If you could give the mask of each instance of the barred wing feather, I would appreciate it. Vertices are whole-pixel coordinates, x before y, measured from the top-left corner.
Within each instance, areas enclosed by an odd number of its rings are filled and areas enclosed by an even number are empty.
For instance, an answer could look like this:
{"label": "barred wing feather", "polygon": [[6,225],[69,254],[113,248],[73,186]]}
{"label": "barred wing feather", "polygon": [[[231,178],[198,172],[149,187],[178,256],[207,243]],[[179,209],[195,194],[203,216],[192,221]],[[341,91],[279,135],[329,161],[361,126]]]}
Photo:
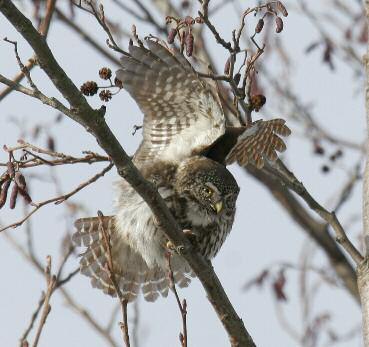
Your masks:
{"label": "barred wing feather", "polygon": [[143,140],[134,157],[135,163],[139,165],[160,158],[160,160],[179,161],[194,154],[200,153],[202,149],[210,145],[225,132],[225,119],[217,92],[212,86],[200,78],[183,56],[176,50],[171,51],[158,43],[148,40],[147,44],[149,49],[129,45],[130,56],[122,56],[121,61],[122,68],[116,72],[116,77],[123,82],[123,86],[135,100],[144,114],[143,133]]}

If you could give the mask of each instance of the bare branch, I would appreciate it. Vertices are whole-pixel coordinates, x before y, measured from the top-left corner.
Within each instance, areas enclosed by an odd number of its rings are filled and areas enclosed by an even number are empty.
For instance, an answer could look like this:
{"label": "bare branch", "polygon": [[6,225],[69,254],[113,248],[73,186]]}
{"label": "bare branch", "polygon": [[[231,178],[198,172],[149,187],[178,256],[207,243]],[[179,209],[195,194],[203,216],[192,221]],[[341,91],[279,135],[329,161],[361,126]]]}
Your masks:
{"label": "bare branch", "polygon": [[[76,157],[62,153],[60,153],[46,149],[38,147],[19,139],[18,144],[20,145],[12,147],[3,147],[9,153],[14,153],[21,150],[33,157],[25,160],[15,160],[19,168],[26,168],[39,166],[44,165],[52,166],[73,164],[82,163],[93,164],[93,163],[110,161],[109,158],[90,151],[82,152],[86,155],[83,157]],[[40,154],[44,154],[58,159],[45,159],[45,158],[35,154],[35,152]],[[0,167],[2,166],[6,167],[8,163],[0,163]]]}
{"label": "bare branch", "polygon": [[74,21],[66,16],[59,8],[56,8],[55,13],[56,11],[57,18],[59,19],[67,25],[79,35],[84,40],[101,54],[111,62],[118,66],[119,64],[119,60],[104,47],[97,42],[90,34],[79,25],[77,21]]}
{"label": "bare branch", "polygon": [[188,338],[187,331],[187,303],[185,298],[181,303],[175,284],[173,271],[171,265],[171,254],[169,251],[166,255],[167,262],[168,266],[168,275],[170,284],[170,288],[171,288],[175,296],[177,304],[181,314],[182,322],[182,333],[179,334],[181,345],[183,347],[188,347],[187,342]]}
{"label": "bare branch", "polygon": [[0,228],[0,232],[4,231],[10,228],[15,228],[21,225],[27,220],[37,211],[44,206],[53,203],[57,205],[65,201],[78,192],[87,186],[95,182],[100,178],[104,176],[114,166],[111,162],[109,165],[100,172],[81,184],[70,192],[66,194],[37,203],[34,203],[34,208],[24,217],[20,220],[4,227]]}
{"label": "bare branch", "polygon": [[34,324],[38,316],[38,315],[42,308],[45,300],[45,295],[43,292],[40,299],[39,299],[37,307],[33,314],[31,316],[30,322],[26,329],[22,335],[20,339],[20,347],[23,347],[24,342],[27,341],[27,338],[34,326]]}
{"label": "bare branch", "polygon": [[127,311],[127,307],[128,301],[124,298],[116,279],[113,264],[112,251],[111,249],[110,236],[104,227],[102,221],[103,215],[101,211],[98,211],[98,217],[101,222],[104,242],[107,250],[107,268],[106,270],[108,274],[110,280],[113,285],[121,306],[123,321],[119,323],[123,335],[123,339],[125,343],[126,347],[130,347],[130,342],[128,326]]}
{"label": "bare branch", "polygon": [[[47,0],[46,7],[46,13],[44,18],[40,25],[39,29],[41,34],[46,38],[48,33],[55,6],[56,0]],[[31,57],[28,61],[25,66],[25,69],[29,72],[36,65],[36,61],[35,57]],[[8,85],[8,87],[4,89],[4,90],[0,92],[0,101],[6,97],[13,89],[14,91],[14,87]],[[25,75],[22,70],[20,73],[16,75],[13,79],[14,85],[20,83],[24,77]]]}
{"label": "bare branch", "polygon": [[95,136],[99,144],[108,154],[112,159],[121,177],[127,180],[149,206],[162,227],[163,231],[179,252],[188,262],[204,286],[210,301],[219,316],[224,327],[227,331],[232,345],[254,346],[254,343],[234,309],[224,291],[219,280],[210,265],[194,250],[191,244],[186,238],[153,185],[145,181],[139,171],[135,167],[107,125],[100,112],[91,109],[86,100],[81,94],[78,89],[64,72],[55,59],[47,44],[33,27],[31,22],[8,0],[0,0],[0,10],[31,46],[37,55],[41,67],[49,77],[55,86],[64,96],[73,108],[73,112],[65,113],[70,117],[82,125]]}
{"label": "bare branch", "polygon": [[264,170],[260,171],[250,166],[246,169],[252,176],[261,182],[269,189],[271,193],[281,204],[286,212],[290,215],[292,219],[302,227],[306,232],[321,248],[327,256],[332,266],[354,299],[359,303],[360,301],[357,285],[356,272],[328,231],[328,224],[319,222],[314,218],[311,215],[290,190],[285,185],[281,183],[280,179],[268,173]]}
{"label": "bare branch", "polygon": [[303,184],[299,181],[297,179],[292,172],[289,171],[280,160],[276,160],[278,161],[272,166],[274,170],[272,170],[288,187],[296,193],[307,203],[310,208],[314,211],[322,218],[332,227],[336,234],[336,239],[351,257],[358,266],[362,262],[364,258],[348,238],[341,224],[337,218],[334,211],[329,212],[314,199],[306,189]]}
{"label": "bare branch", "polygon": [[46,322],[47,317],[51,310],[50,301],[51,296],[54,291],[55,286],[57,282],[56,277],[55,275],[51,275],[51,258],[49,255],[47,258],[47,264],[45,270],[45,275],[47,283],[47,291],[46,291],[44,300],[42,313],[38,328],[36,332],[36,335],[34,340],[33,347],[37,347],[42,331]]}

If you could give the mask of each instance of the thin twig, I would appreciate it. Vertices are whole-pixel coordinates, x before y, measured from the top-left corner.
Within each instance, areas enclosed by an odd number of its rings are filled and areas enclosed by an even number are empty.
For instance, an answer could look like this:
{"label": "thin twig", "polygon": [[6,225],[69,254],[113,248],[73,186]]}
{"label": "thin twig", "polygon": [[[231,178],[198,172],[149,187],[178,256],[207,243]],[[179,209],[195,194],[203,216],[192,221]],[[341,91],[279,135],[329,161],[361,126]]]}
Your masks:
{"label": "thin twig", "polygon": [[182,331],[179,335],[180,342],[182,347],[186,347],[188,346],[187,342],[188,340],[187,327],[187,303],[186,299],[183,299],[182,304],[175,285],[175,283],[173,271],[171,265],[171,253],[167,251],[166,256],[168,268],[168,274],[170,286],[175,296],[177,304],[181,314],[182,322]]}
{"label": "thin twig", "polygon": [[57,282],[56,277],[55,275],[51,275],[51,258],[49,255],[47,258],[47,265],[45,271],[45,275],[47,283],[47,290],[45,294],[45,298],[44,300],[42,313],[38,329],[37,329],[33,345],[31,346],[36,347],[37,347],[40,337],[48,316],[51,310],[50,301],[51,296],[54,291],[55,286]]}
{"label": "thin twig", "polygon": [[[55,6],[56,0],[47,0],[46,7],[46,11],[44,19],[41,22],[39,28],[40,33],[46,38],[48,34]],[[36,56],[34,56],[29,59],[25,65],[25,69],[29,72],[37,64],[36,60]],[[9,85],[0,92],[0,101],[2,100],[10,93],[14,90],[14,87]],[[20,72],[14,77],[12,81],[16,84],[20,83],[25,76],[23,72]]]}
{"label": "thin twig", "polygon": [[57,7],[55,11],[58,19],[59,19],[73,30],[85,41],[93,47],[97,51],[110,61],[112,63],[118,66],[120,65],[119,59],[114,56],[112,51],[105,49],[105,47],[100,44],[96,39],[91,36],[90,31],[85,30],[78,22],[74,20],[69,18]]}
{"label": "thin twig", "polygon": [[[43,165],[47,165],[51,166],[71,164],[82,163],[92,164],[93,163],[110,161],[108,157],[98,154],[94,152],[88,151],[82,152],[86,155],[83,157],[76,157],[62,153],[53,151],[46,149],[41,148],[26,142],[20,140],[18,146],[10,147],[4,147],[5,150],[10,153],[14,153],[19,150],[24,151],[32,156],[32,158],[25,160],[14,160],[17,164],[18,168],[26,168],[38,166]],[[37,155],[33,152],[44,154],[57,159],[53,159],[49,160]],[[0,163],[0,166],[6,167],[8,163]]]}
{"label": "thin twig", "polygon": [[114,38],[112,33],[111,32],[109,27],[106,22],[105,17],[104,8],[102,4],[99,5],[99,10],[96,9],[94,3],[90,0],[85,0],[85,3],[89,6],[89,10],[81,5],[74,2],[72,2],[73,4],[74,5],[80,9],[92,14],[108,36],[109,38],[106,42],[109,47],[118,52],[124,55],[129,55],[129,53],[128,53],[119,47]]}
{"label": "thin twig", "polygon": [[348,238],[344,229],[338,219],[334,211],[329,212],[314,199],[306,189],[302,183],[298,181],[294,174],[288,170],[281,160],[278,160],[270,166],[273,168],[270,173],[276,174],[279,179],[302,198],[308,205],[312,209],[332,227],[336,234],[336,240],[346,251],[357,265],[361,264],[364,259],[363,257],[357,249]]}
{"label": "thin twig", "polygon": [[22,335],[20,339],[20,347],[22,347],[24,346],[24,342],[27,341],[27,338],[29,334],[33,328],[36,320],[40,311],[43,306],[45,299],[45,294],[46,293],[42,292],[41,297],[38,302],[36,309],[31,316],[31,318],[29,324],[26,329]]}
{"label": "thin twig", "polygon": [[[69,306],[75,311],[80,314],[83,319],[102,336],[111,347],[117,347],[118,345],[114,340],[109,331],[101,326],[87,310],[78,305],[68,292],[63,286],[70,281],[78,272],[79,274],[79,268],[77,268],[64,277],[60,279],[57,282],[53,290],[59,289],[60,294],[63,296]],[[28,261],[40,272],[44,271],[43,267],[41,263],[37,258],[32,249],[28,249],[28,253],[25,248],[14,239],[9,233],[5,233],[4,235],[18,252]],[[45,299],[44,292],[41,298],[43,302],[39,303],[40,308],[37,308],[31,318],[31,320],[26,330],[22,335],[21,340],[20,338],[21,343],[26,340],[29,334],[32,329],[40,311]],[[57,273],[61,272],[58,269]],[[23,347],[22,345],[19,347]]]}
{"label": "thin twig", "polygon": [[57,205],[65,201],[74,195],[87,186],[93,183],[106,174],[115,164],[111,163],[100,172],[81,184],[69,193],[53,198],[43,201],[39,203],[33,203],[35,207],[24,217],[20,220],[14,223],[8,225],[4,227],[0,228],[0,232],[4,231],[10,228],[15,228],[21,225],[27,220],[37,211],[44,206],[53,203]]}
{"label": "thin twig", "polygon": [[15,55],[20,69],[22,73],[23,73],[32,89],[33,89],[36,91],[38,91],[38,89],[34,83],[31,77],[30,72],[27,68],[22,62],[19,55],[17,46],[18,46],[17,42],[15,41],[9,40],[9,39],[5,37],[4,40],[5,41],[11,44],[13,44],[14,48]]}
{"label": "thin twig", "polygon": [[[40,65],[55,86],[71,106],[72,111],[63,106],[63,112],[70,118],[84,126],[90,133],[94,135],[100,145],[112,159],[120,176],[126,180],[146,202],[161,225],[164,233],[175,246],[178,251],[188,262],[202,283],[209,299],[228,334],[230,342],[234,346],[240,345],[245,346],[255,346],[252,338],[234,309],[219,280],[209,263],[205,261],[201,255],[193,251],[193,245],[187,240],[173,216],[153,185],[147,182],[139,171],[132,163],[131,159],[123,149],[107,124],[100,110],[95,110],[91,108],[86,99],[58,63],[52,53],[49,46],[15,5],[5,0],[0,0],[0,11],[12,24],[32,47],[37,55]],[[22,93],[37,97],[32,91],[21,86],[17,86]],[[44,103],[51,103],[48,97]],[[6,80],[0,74],[0,80]],[[57,103],[55,106],[61,107]]]}
{"label": "thin twig", "polygon": [[118,347],[118,344],[111,335],[109,331],[102,326],[93,316],[89,311],[77,303],[73,298],[69,292],[65,288],[61,288],[60,292],[69,307],[74,311],[79,314],[81,318],[82,318],[103,338],[104,338],[108,345],[112,347]]}
{"label": "thin twig", "polygon": [[114,288],[119,300],[121,307],[123,322],[119,323],[122,333],[123,337],[126,347],[130,347],[130,342],[128,326],[127,306],[128,302],[124,297],[116,280],[113,264],[112,252],[111,249],[110,236],[105,228],[102,220],[103,216],[102,212],[98,210],[98,217],[100,220],[101,227],[103,235],[105,246],[107,250],[107,272],[110,280]]}

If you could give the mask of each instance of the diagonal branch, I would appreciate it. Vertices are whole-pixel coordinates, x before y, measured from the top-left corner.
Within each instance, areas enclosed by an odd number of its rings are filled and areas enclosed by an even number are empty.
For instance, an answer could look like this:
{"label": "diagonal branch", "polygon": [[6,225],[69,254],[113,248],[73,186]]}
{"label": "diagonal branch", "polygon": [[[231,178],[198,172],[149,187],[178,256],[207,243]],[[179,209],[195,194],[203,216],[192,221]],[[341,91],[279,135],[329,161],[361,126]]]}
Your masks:
{"label": "diagonal branch", "polygon": [[360,302],[356,279],[356,273],[353,267],[328,231],[328,227],[327,223],[318,222],[306,209],[286,186],[281,184],[278,178],[274,177],[263,170],[258,170],[250,165],[246,171],[267,187],[276,200],[280,202],[284,209],[298,225],[300,225],[307,233],[321,248],[327,256],[331,264],[347,289],[358,303]]}
{"label": "diagonal branch", "polygon": [[361,264],[364,258],[363,257],[358,250],[352,243],[347,236],[346,233],[338,219],[334,211],[330,212],[328,211],[314,199],[304,186],[302,182],[298,181],[292,172],[291,173],[279,159],[276,162],[266,167],[272,174],[277,176],[280,180],[283,183],[290,189],[300,196],[308,205],[316,213],[332,227],[336,235],[336,240],[345,250],[356,264],[357,265]]}
{"label": "diagonal branch", "polygon": [[[47,37],[55,6],[56,0],[48,0],[46,4],[46,13],[44,18],[40,25],[39,30],[41,34],[45,37]],[[8,85],[5,89],[0,92],[0,101],[3,99],[10,93],[14,90],[14,87]],[[31,57],[28,61],[25,66],[25,70],[29,71],[36,65],[36,61],[35,57]],[[14,84],[15,83],[20,83],[24,77],[25,75],[22,71],[16,75],[13,79]]]}
{"label": "diagonal branch", "polygon": [[48,76],[57,89],[62,93],[72,108],[67,115],[80,124],[95,137],[99,144],[112,159],[120,176],[126,180],[148,204],[169,240],[174,244],[177,250],[188,262],[205,288],[210,302],[213,306],[228,334],[232,346],[255,346],[254,342],[234,309],[213,269],[193,247],[183,234],[178,224],[169,211],[165,203],[153,185],[146,181],[134,165],[106,123],[101,111],[92,109],[74,84],[65,73],[56,60],[46,42],[33,26],[31,22],[8,0],[0,0],[0,10],[3,14],[31,46],[36,53],[40,66]]}

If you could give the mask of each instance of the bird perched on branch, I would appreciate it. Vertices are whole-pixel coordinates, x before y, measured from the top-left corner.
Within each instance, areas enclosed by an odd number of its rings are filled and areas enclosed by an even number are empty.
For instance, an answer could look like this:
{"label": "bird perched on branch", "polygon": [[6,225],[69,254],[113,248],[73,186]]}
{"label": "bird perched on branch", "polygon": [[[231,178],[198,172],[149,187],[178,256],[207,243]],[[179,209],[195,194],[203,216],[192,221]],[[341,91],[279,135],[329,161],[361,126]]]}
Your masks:
{"label": "bird perched on branch", "polygon": [[[251,163],[262,169],[265,160],[275,161],[277,157],[276,151],[284,151],[286,146],[278,135],[287,136],[290,132],[283,119],[256,122],[247,127],[227,127],[225,117],[216,88],[198,75],[184,56],[177,49],[170,50],[155,41],[147,40],[147,47],[129,45],[130,56],[121,57],[122,68],[115,74],[144,113],[143,139],[133,158],[134,163],[146,179],[154,183],[177,222],[189,236],[197,249],[206,259],[211,260],[218,252],[230,231],[234,220],[236,199],[240,190],[232,174],[226,169],[226,165],[236,161],[241,165]],[[111,295],[116,293],[106,268],[110,253],[115,278],[124,297],[129,301],[135,299],[141,289],[146,300],[153,301],[160,295],[166,296],[169,288],[168,269],[165,255],[167,251],[167,240],[149,207],[126,181],[120,180],[117,184],[116,212],[114,216],[83,218],[75,222],[77,231],[72,238],[77,245],[87,247],[80,262],[81,273],[91,277],[92,285]],[[181,287],[188,286],[192,274],[191,268],[181,256],[173,252],[171,262],[175,282]],[[111,248],[110,252],[103,234],[108,232]]]}

